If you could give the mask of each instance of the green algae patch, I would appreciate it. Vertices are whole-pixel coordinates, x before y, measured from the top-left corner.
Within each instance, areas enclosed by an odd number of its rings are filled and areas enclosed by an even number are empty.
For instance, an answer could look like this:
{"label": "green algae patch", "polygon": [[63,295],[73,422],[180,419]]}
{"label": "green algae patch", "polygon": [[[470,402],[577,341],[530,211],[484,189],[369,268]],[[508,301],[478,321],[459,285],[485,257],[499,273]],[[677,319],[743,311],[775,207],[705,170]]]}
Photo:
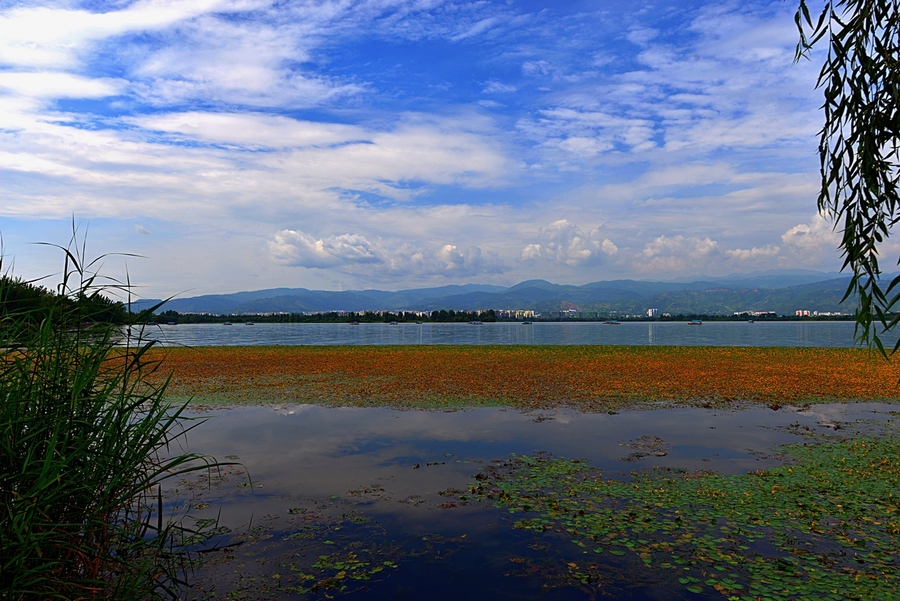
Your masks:
{"label": "green algae patch", "polygon": [[731,601],[819,599],[895,599],[900,569],[900,440],[890,431],[879,436],[815,439],[779,448],[791,462],[772,469],[737,475],[667,470],[636,471],[626,478],[613,478],[583,462],[540,453],[496,462],[477,473],[467,496],[506,508],[513,517],[513,527],[540,533],[547,531],[563,533],[590,556],[633,560],[652,570],[668,571],[689,593],[720,593]]}

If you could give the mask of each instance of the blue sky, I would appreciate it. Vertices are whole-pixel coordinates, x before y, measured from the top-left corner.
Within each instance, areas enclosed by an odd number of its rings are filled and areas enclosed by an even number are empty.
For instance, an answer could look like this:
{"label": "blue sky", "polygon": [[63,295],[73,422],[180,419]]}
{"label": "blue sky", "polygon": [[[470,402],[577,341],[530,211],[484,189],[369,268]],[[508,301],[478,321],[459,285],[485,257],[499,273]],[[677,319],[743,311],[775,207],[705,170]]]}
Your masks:
{"label": "blue sky", "polygon": [[793,4],[782,0],[730,2],[355,0],[169,0],[89,2],[0,2],[0,223],[6,266],[28,279],[59,272],[62,256],[33,242],[66,243],[74,218],[91,255],[123,251],[143,258],[107,258],[103,270],[118,278],[125,268],[144,296],[192,295],[284,286],[320,289],[402,288],[473,282],[509,285],[534,277],[575,284],[616,278],[673,279],[786,269],[837,270],[841,264],[832,225],[816,213],[817,172],[816,133],[821,123],[816,60],[794,64]]}

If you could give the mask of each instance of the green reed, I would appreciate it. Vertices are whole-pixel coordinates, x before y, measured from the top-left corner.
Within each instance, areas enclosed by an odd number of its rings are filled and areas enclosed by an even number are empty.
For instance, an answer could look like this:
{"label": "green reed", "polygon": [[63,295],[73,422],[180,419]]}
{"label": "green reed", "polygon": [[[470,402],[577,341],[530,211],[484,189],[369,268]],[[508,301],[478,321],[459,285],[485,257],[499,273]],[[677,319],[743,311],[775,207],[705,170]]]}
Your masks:
{"label": "green reed", "polygon": [[192,559],[185,546],[198,537],[182,523],[185,514],[163,515],[162,481],[188,472],[217,466],[211,459],[169,447],[198,423],[183,415],[184,405],[172,406],[165,399],[167,380],[151,385],[145,377],[161,367],[144,356],[153,343],[125,332],[122,326],[86,323],[93,318],[89,310],[110,286],[100,286],[80,252],[65,247],[66,265],[61,286],[48,303],[14,307],[6,301],[22,289],[22,282],[5,275],[0,282],[0,468],[0,599],[156,599],[177,594]]}

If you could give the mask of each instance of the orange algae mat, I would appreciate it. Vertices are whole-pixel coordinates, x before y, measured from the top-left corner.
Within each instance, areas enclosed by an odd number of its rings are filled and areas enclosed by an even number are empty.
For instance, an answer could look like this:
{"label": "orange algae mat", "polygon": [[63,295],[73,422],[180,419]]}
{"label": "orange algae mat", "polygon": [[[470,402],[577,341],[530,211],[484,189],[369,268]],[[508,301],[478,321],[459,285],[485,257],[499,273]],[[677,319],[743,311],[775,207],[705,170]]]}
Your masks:
{"label": "orange algae mat", "polygon": [[211,347],[159,349],[154,356],[163,359],[163,372],[173,374],[168,393],[176,398],[192,397],[199,404],[308,403],[339,406],[386,406],[404,408],[498,405],[530,409],[569,407],[588,411],[607,410],[644,403],[707,405],[737,402],[757,402],[774,406],[824,401],[893,400],[900,398],[899,369],[873,351],[863,349],[764,347],[519,346],[282,346],[278,347]]}

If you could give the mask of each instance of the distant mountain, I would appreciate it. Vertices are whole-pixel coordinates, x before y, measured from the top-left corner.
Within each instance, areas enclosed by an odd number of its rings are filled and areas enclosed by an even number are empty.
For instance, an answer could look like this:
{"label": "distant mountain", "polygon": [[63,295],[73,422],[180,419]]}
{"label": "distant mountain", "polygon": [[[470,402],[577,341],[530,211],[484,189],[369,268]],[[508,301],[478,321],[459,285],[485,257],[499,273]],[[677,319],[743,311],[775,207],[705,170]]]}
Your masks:
{"label": "distant mountain", "polygon": [[[389,310],[407,309],[420,303],[425,299],[435,297],[439,298],[472,293],[487,293],[504,291],[504,286],[467,284],[396,291],[367,290],[355,291],[318,291],[301,288],[278,288],[255,291],[248,291],[229,294],[207,295],[169,300],[159,311],[172,310],[182,313],[212,313],[229,314],[279,312],[307,312]],[[143,310],[158,303],[160,299],[143,299],[133,304],[133,311]]]}
{"label": "distant mountain", "polygon": [[705,282],[739,288],[768,288],[773,289],[784,288],[836,279],[847,276],[836,272],[821,272],[809,270],[795,270],[779,270],[746,274],[736,274],[720,277],[704,277],[691,279],[690,283]]}
{"label": "distant mountain", "polygon": [[[729,314],[746,310],[767,311],[791,315],[797,310],[852,313],[855,300],[840,304],[850,277],[814,272],[777,272],[679,282],[663,282],[628,280],[599,281],[583,285],[556,284],[545,280],[527,280],[510,287],[468,284],[395,291],[367,290],[343,291],[325,291],[300,288],[280,288],[174,299],[166,303],[161,310],[174,310],[181,313],[207,313],[230,314],[279,312],[302,313],[337,311],[429,311],[443,309],[466,310],[494,309],[529,310],[546,313],[568,309],[588,311],[616,311],[627,314],[642,314],[654,307],[661,313],[682,314]],[[136,304],[135,309],[147,307],[158,301],[150,299]]]}

